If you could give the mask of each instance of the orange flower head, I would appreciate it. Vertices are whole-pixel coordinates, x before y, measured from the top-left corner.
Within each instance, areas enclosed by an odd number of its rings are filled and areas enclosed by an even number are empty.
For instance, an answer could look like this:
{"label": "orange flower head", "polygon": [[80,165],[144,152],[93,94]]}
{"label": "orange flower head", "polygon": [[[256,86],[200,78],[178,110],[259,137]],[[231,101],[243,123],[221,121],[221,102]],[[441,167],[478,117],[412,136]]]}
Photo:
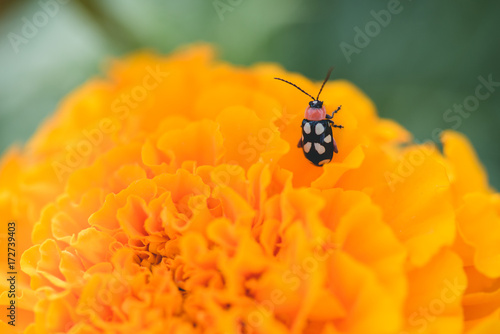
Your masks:
{"label": "orange flower head", "polygon": [[[274,64],[258,64],[246,69],[215,60],[211,46],[197,44],[166,57],[144,52],[111,63],[106,77],[89,81],[67,97],[24,147],[12,147],[0,160],[0,221],[4,254],[8,251],[8,222],[16,225],[14,274],[7,274],[8,257],[0,257],[2,272],[0,299],[4,311],[15,301],[15,327],[7,312],[2,312],[0,327],[1,333],[322,333],[415,333],[480,334],[500,332],[500,195],[488,186],[487,177],[466,137],[448,130],[442,135],[443,153],[432,143],[415,144],[406,130],[393,121],[379,118],[372,101],[348,81],[315,82]],[[306,98],[273,78],[286,78],[305,91],[321,91],[325,114],[343,106],[334,119],[346,129],[332,129],[340,152],[326,166],[314,168],[297,147]],[[15,292],[7,279],[15,275]]]}

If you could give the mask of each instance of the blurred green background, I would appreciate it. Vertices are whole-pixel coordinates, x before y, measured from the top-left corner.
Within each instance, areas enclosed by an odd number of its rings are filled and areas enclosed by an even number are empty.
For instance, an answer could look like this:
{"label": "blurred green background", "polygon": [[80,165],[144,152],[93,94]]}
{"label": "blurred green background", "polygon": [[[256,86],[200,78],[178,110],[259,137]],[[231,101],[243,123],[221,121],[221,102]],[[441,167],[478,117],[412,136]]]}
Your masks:
{"label": "blurred green background", "polygon": [[[430,139],[433,129],[455,127],[470,138],[488,171],[491,183],[500,189],[500,112],[500,86],[466,117],[446,121],[446,110],[467,100],[473,102],[479,76],[500,82],[500,2],[491,0],[478,1],[452,0],[401,0],[389,22],[383,26],[375,21],[374,14],[395,6],[395,0],[348,1],[290,0],[151,0],[147,1],[127,0],[74,0],[2,1],[0,6],[0,152],[13,143],[26,141],[45,118],[53,112],[65,95],[90,77],[100,73],[105,60],[123,55],[140,48],[150,48],[166,54],[182,44],[203,40],[216,44],[223,59],[243,65],[264,61],[279,62],[289,69],[321,81],[328,66],[335,65],[334,78],[344,78],[356,84],[373,99],[382,117],[394,119],[410,130],[420,142]],[[367,26],[372,36],[369,41],[356,40],[357,28],[364,31]],[[356,52],[346,58],[340,44],[357,47]],[[29,31],[26,22],[38,23],[37,32]]]}

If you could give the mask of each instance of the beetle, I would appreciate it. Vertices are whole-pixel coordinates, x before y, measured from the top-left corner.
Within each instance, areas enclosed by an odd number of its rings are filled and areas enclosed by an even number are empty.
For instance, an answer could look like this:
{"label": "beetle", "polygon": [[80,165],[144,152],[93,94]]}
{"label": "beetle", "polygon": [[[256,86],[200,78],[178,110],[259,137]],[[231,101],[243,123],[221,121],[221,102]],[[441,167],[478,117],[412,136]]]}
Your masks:
{"label": "beetle", "polygon": [[333,136],[332,127],[339,128],[345,128],[341,125],[334,124],[332,117],[340,110],[342,106],[340,106],[329,115],[327,113],[322,101],[319,100],[319,97],[334,68],[330,68],[316,98],[306,92],[296,85],[290,82],[280,78],[273,78],[289,84],[295,87],[313,99],[305,110],[305,115],[301,125],[302,131],[302,136],[298,143],[297,147],[302,148],[305,156],[312,164],[320,167],[331,161],[334,153],[338,153],[337,145]]}

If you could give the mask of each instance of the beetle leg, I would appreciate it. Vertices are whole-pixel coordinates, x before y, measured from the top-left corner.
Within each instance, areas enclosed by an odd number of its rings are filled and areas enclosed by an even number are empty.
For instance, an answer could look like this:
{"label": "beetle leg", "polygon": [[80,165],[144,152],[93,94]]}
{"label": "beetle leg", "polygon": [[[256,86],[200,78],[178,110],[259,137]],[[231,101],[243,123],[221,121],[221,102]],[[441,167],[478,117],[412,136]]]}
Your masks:
{"label": "beetle leg", "polygon": [[334,114],[341,110],[342,106],[341,104],[336,110],[332,112],[332,118]]}
{"label": "beetle leg", "polygon": [[298,148],[302,148],[303,147],[302,136],[299,140],[298,144],[297,145]]}
{"label": "beetle leg", "polygon": [[327,113],[326,118],[328,119],[332,119],[335,113],[336,113],[341,109],[342,105],[341,105],[334,111],[333,111],[331,115],[328,115]]}
{"label": "beetle leg", "polygon": [[338,152],[337,144],[334,138],[332,136],[333,146],[333,150],[335,153],[339,153]]}
{"label": "beetle leg", "polygon": [[333,124],[335,123],[331,120],[329,118],[328,120],[329,124],[333,127],[338,128],[344,128],[344,126],[340,125]]}

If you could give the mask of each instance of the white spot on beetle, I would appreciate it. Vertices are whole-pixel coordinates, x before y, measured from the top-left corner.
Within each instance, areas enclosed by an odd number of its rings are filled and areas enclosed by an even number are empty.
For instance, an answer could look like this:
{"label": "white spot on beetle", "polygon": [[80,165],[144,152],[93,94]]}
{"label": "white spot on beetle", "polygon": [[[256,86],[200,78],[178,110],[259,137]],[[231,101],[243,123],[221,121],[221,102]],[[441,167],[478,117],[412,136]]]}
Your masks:
{"label": "white spot on beetle", "polygon": [[303,129],[306,134],[310,134],[311,132],[311,128],[310,123],[305,123],[304,127],[303,128]]}
{"label": "white spot on beetle", "polygon": [[317,123],[315,127],[315,131],[316,135],[320,135],[324,132],[325,128],[321,123]]}
{"label": "white spot on beetle", "polygon": [[322,165],[330,162],[332,160],[328,159],[326,159],[321,161],[317,164],[319,165]]}
{"label": "white spot on beetle", "polygon": [[310,151],[312,143],[310,142],[308,142],[304,144],[303,147],[304,152],[307,153]]}
{"label": "white spot on beetle", "polygon": [[326,150],[324,146],[318,143],[314,143],[314,146],[316,150],[319,154],[321,154],[325,153]]}
{"label": "white spot on beetle", "polygon": [[325,137],[324,140],[325,143],[329,143],[333,140],[332,139],[331,135],[329,135]]}

